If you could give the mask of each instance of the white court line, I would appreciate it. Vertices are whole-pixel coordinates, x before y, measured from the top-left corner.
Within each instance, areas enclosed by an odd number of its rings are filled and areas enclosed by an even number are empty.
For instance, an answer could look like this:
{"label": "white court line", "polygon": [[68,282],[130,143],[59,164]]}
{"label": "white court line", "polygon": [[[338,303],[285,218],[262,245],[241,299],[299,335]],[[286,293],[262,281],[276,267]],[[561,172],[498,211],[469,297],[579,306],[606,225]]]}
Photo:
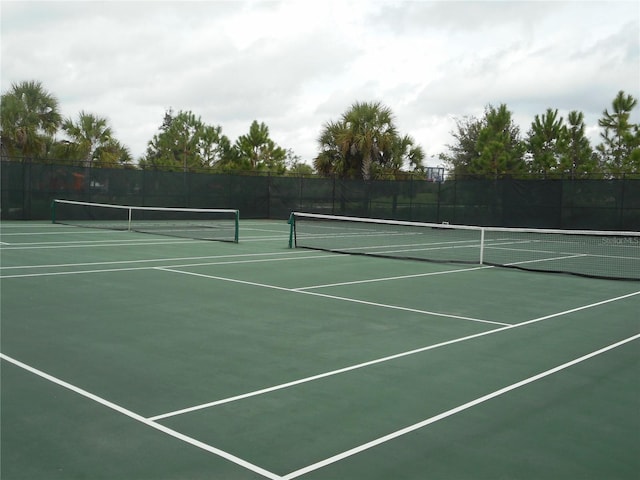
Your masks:
{"label": "white court line", "polygon": [[247,281],[211,275],[201,274],[193,272],[188,272],[167,267],[153,267],[154,269],[159,270],[204,278],[228,282],[255,286],[289,292],[309,295],[321,297],[378,307],[409,312],[462,320],[499,325],[503,326],[508,324],[501,322],[480,319],[437,312],[423,310],[387,304],[372,302],[334,295],[330,295],[278,286]]}
{"label": "white court line", "polygon": [[[105,268],[93,270],[73,270],[61,272],[21,273],[10,275],[0,275],[0,279],[15,278],[48,277],[53,277],[63,275],[75,275],[95,273],[118,272],[128,272],[140,270],[151,270],[162,267],[149,265],[141,267]],[[165,266],[164,268],[196,267],[216,265],[235,265],[251,263],[280,262],[298,260],[314,260],[318,258],[338,258],[329,253],[328,255],[309,255],[296,257],[274,258],[264,258],[249,260],[241,260],[225,262],[208,262],[190,263],[182,265],[177,265]],[[143,262],[147,260],[122,260],[124,261],[83,263],[73,263],[61,265],[38,265],[31,267],[20,266],[8,267],[3,267],[7,269],[21,270],[33,268],[66,267],[100,265],[112,265]],[[271,255],[289,255],[290,253],[252,253],[233,255],[219,255],[218,258],[233,257]],[[159,260],[148,260],[150,262],[172,260],[170,259],[161,259]],[[300,256],[308,252],[299,252]],[[205,258],[217,258],[215,257],[202,257]]]}
{"label": "white court line", "polygon": [[[532,260],[528,262],[518,262],[521,263],[530,263],[538,261],[547,261],[560,260],[574,258],[580,258],[584,257],[593,258],[616,259],[620,260],[621,259],[626,260],[639,261],[637,256],[608,255],[601,254],[583,253],[576,254],[564,253],[565,256],[553,258],[544,259]],[[525,251],[537,253],[559,253],[564,254],[561,252],[546,252],[538,250],[528,250],[508,249],[514,251]]]}
{"label": "white court line", "polygon": [[[52,242],[54,241],[38,242],[23,242],[15,243],[12,245],[21,246],[42,246],[40,245],[48,246],[69,245],[84,244],[97,245],[123,242],[122,238],[118,239],[87,240],[69,240]],[[123,240],[129,243],[135,243],[148,242],[150,238],[138,239],[132,239]],[[170,239],[160,239],[168,242],[166,243],[171,243]]]}
{"label": "white court line", "polygon": [[[63,268],[70,267],[86,266],[105,265],[128,264],[159,262],[168,262],[192,260],[206,260],[228,258],[259,257],[266,256],[299,255],[308,254],[308,252],[301,251],[297,252],[283,252],[261,253],[234,254],[186,257],[163,258],[153,259],[125,260],[115,261],[93,262],[70,263],[62,264],[46,264],[32,265],[0,267],[0,270],[19,269]],[[301,258],[323,258],[330,257],[330,255],[316,255]],[[208,263],[202,264],[195,264],[192,266],[199,265],[208,265]],[[233,264],[236,262],[222,262],[225,263]]]}
{"label": "white court line", "polygon": [[608,299],[594,303],[532,319],[524,322],[490,330],[467,336],[384,357],[354,365],[285,383],[262,389],[206,403],[185,408],[151,417],[150,420],[157,420],[212,407],[223,404],[268,393],[328,377],[333,376],[385,362],[455,344],[498,333],[504,331],[518,328],[558,317],[632,297],[640,294],[640,290],[632,293]]}
{"label": "white court line", "polygon": [[135,240],[131,239],[121,243],[104,243],[107,241],[95,241],[95,243],[91,243],[83,242],[79,244],[71,244],[69,241],[62,244],[56,243],[50,243],[47,245],[41,245],[43,244],[21,246],[14,244],[9,247],[1,248],[0,250],[19,250],[42,249],[80,248],[116,247],[129,246],[167,245],[183,244],[188,243],[203,243],[210,242],[205,240],[201,241],[193,240],[176,241],[164,240],[153,241],[141,240]]}
{"label": "white court line", "polygon": [[330,287],[370,283],[394,280],[432,276],[446,274],[452,274],[462,272],[466,272],[483,269],[494,268],[493,266],[478,266],[480,267],[464,268],[451,270],[405,275],[399,276],[378,278],[337,283],[295,288],[294,290],[299,291],[324,288]]}
{"label": "white court line", "polygon": [[134,412],[78,387],[17,360],[4,354],[0,353],[0,358],[14,365],[51,382],[76,393],[141,423],[186,443],[221,457],[240,466],[273,480],[277,480],[281,478],[280,476],[275,474],[225,451],[204,443],[146,418]]}
{"label": "white court line", "polygon": [[[159,266],[155,268],[176,268],[197,267],[204,266],[227,265],[237,265],[251,263],[281,262],[284,261],[301,260],[318,259],[335,258],[334,254],[316,254],[305,256],[295,257],[273,258],[259,259],[243,260],[224,262],[202,262],[191,264],[171,265]],[[281,253],[280,255],[288,255],[288,253]],[[309,252],[300,252],[300,254],[307,253]],[[264,255],[273,255],[271,254],[261,254]]]}
{"label": "white court line", "polygon": [[[152,266],[142,266],[138,267],[111,268],[99,269],[55,272],[47,272],[24,274],[0,275],[0,279],[24,278],[71,275],[84,274],[90,274],[112,272],[135,271],[149,270],[161,268],[168,268],[170,267]],[[223,265],[231,265],[251,263],[258,263],[282,261],[290,261],[331,257],[336,258],[332,255],[312,255],[308,256],[277,258],[249,260],[214,262],[209,262],[172,266],[175,268],[200,266]],[[246,254],[249,255],[272,255],[270,254]],[[135,261],[129,262],[114,262],[117,263],[135,263]],[[8,268],[15,268],[19,269],[25,267],[5,267]],[[46,269],[46,265],[41,267]],[[66,266],[75,266],[73,264]],[[74,264],[78,266],[83,264]],[[263,286],[269,287],[267,284]],[[300,252],[301,254],[306,252]],[[109,262],[103,262],[109,264]]]}
{"label": "white court line", "polygon": [[[381,278],[344,282],[329,284],[325,284],[306,287],[301,287],[294,289],[299,291],[313,289],[317,289],[329,287],[378,282],[390,280],[396,280],[408,278],[413,278],[431,276],[443,274],[449,274],[494,268],[496,267],[492,265],[482,265],[477,267],[465,268],[435,272]],[[505,266],[515,266],[524,264],[567,259],[584,256],[582,254],[564,257],[560,257],[525,261],[516,262],[505,264]]]}
{"label": "white court line", "polygon": [[[93,240],[79,241],[57,242],[41,242],[19,243],[8,244],[10,247],[1,248],[0,250],[16,250],[39,249],[74,248],[98,247],[152,245],[168,245],[192,243],[208,244],[216,240],[209,240],[187,239],[183,240],[159,239],[155,241],[151,241],[147,239],[129,239],[127,240]],[[279,236],[240,238],[239,244],[263,241],[275,241],[284,242],[289,240],[284,236]],[[119,243],[109,243],[111,242],[121,242]]]}
{"label": "white court line", "polygon": [[62,276],[71,275],[90,274],[116,272],[149,270],[154,267],[146,266],[144,267],[109,268],[105,269],[83,270],[73,271],[51,272],[24,274],[0,275],[0,279],[30,278],[37,277]]}
{"label": "white court line", "polygon": [[[189,437],[155,422],[153,418],[146,418],[106,400],[93,394],[0,353],[0,358],[101,404],[148,426],[189,444],[219,456],[241,466],[273,480],[282,479],[290,480],[346,458],[415,430],[491,399],[568,367],[640,337],[639,334],[615,344],[579,358],[532,377],[519,382],[413,425],[324,460],[295,471],[283,477],[277,475],[226,452]],[[448,342],[444,344],[456,343],[468,339],[490,334],[578,311],[630,297],[640,294],[640,290],[629,294],[538,318],[519,324],[506,327]],[[397,355],[392,357],[406,356],[418,351],[413,351]],[[273,387],[259,392],[274,391],[277,387]],[[429,346],[419,351],[435,348],[437,346]],[[367,364],[377,363],[387,360],[381,359]],[[291,386],[295,382],[291,382],[286,386]],[[242,398],[253,395],[245,394]],[[354,366],[349,369],[363,367]],[[165,415],[154,418],[167,417]],[[299,380],[296,384],[303,382]]]}
{"label": "white court line", "polygon": [[267,241],[275,241],[282,242],[287,245],[288,241],[288,234],[264,236],[259,236],[245,237],[241,232],[239,241],[242,245],[244,243],[258,242]]}
{"label": "white court line", "polygon": [[280,230],[263,228],[259,228],[248,226],[244,225],[246,224],[241,224],[241,227],[242,231],[252,231],[265,232],[279,234],[288,236],[290,232],[287,230]]}
{"label": "white court line", "polygon": [[72,235],[76,234],[103,235],[107,233],[113,233],[120,234],[129,233],[125,230],[108,230],[108,231],[97,229],[72,229],[64,231],[34,232],[17,232],[9,233],[3,232],[1,236],[23,236],[27,235],[30,237],[36,235]]}
{"label": "white court line", "polygon": [[561,371],[640,338],[640,333],[598,350],[535,375],[483,396],[412,425],[404,428],[328,458],[283,476],[283,480],[291,480],[367,450],[434,423],[492,399]]}
{"label": "white court line", "polygon": [[547,258],[531,260],[522,261],[509,263],[505,264],[505,266],[514,266],[527,264],[534,263],[538,263],[552,261],[561,260],[565,260],[573,258],[579,258],[584,257],[589,255],[585,254],[566,254],[566,256],[557,257],[553,258]]}
{"label": "white court line", "polygon": [[51,222],[51,220],[32,221],[16,220],[2,220],[0,223],[0,229],[20,229],[41,228],[48,229],[46,228],[57,229],[74,229],[79,227],[74,227],[67,225],[59,224],[55,224]]}

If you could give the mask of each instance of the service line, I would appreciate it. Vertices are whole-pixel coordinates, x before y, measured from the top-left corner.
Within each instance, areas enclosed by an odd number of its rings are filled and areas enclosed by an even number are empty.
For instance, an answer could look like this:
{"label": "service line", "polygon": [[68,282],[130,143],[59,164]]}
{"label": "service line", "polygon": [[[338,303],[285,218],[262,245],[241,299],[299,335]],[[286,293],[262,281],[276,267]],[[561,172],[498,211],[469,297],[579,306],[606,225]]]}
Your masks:
{"label": "service line", "polygon": [[[154,421],[216,406],[268,393],[363,368],[454,344],[463,342],[509,330],[522,327],[546,320],[562,316],[640,295],[640,290],[631,293],[543,316],[515,324],[505,324],[501,327],[435,344],[349,366],[258,390],[169,412],[148,418]],[[164,268],[156,268],[159,270],[190,275],[218,280],[240,283],[286,291],[313,295],[347,301],[355,301],[359,303],[369,303],[343,297],[339,297],[266,285],[257,283],[231,279]],[[420,313],[435,315],[439,314],[420,311]],[[372,304],[389,308],[394,306]],[[440,316],[449,316],[444,313]],[[456,319],[461,317],[450,316]]]}

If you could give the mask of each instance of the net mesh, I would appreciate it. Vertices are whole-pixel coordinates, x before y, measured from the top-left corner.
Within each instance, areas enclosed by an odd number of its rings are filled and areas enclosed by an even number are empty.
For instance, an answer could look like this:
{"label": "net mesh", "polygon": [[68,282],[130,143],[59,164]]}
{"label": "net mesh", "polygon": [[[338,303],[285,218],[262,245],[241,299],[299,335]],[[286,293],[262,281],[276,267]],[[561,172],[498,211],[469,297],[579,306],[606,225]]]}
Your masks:
{"label": "net mesh", "polygon": [[239,210],[231,209],[178,208],[128,206],[63,200],[55,199],[52,205],[52,222],[56,223],[84,227],[114,230],[125,230],[194,239],[238,242],[239,220]]}
{"label": "net mesh", "polygon": [[598,278],[630,280],[640,280],[640,232],[622,232],[531,229],[466,226],[384,220],[293,212],[290,219],[291,227],[290,246],[344,253],[440,262],[475,264],[509,267],[535,271],[566,273]]}

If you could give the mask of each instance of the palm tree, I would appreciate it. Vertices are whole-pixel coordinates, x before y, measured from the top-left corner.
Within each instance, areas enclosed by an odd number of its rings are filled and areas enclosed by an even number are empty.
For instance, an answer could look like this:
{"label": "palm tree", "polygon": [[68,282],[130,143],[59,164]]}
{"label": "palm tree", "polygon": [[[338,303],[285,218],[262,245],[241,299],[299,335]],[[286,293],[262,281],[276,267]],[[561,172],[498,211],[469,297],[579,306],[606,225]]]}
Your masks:
{"label": "palm tree", "polygon": [[349,169],[348,160],[343,154],[337,142],[338,138],[344,130],[346,126],[341,122],[327,122],[317,140],[320,147],[320,152],[313,162],[315,170],[320,174],[326,176],[336,175],[342,177],[348,176]]}
{"label": "palm tree", "polygon": [[330,122],[325,125],[318,139],[320,150],[318,157],[314,161],[314,166],[321,175],[334,174],[346,177],[360,177],[366,180],[372,179],[372,165],[387,165],[393,161],[393,152],[398,140],[398,135],[391,110],[379,103],[356,102],[344,113],[339,121]]}
{"label": "palm tree", "polygon": [[116,139],[111,139],[111,140],[103,144],[96,148],[94,156],[94,165],[98,167],[112,167],[116,166],[131,167],[133,160],[129,148],[124,145]]}
{"label": "palm tree", "polygon": [[397,136],[397,131],[393,121],[392,111],[378,102],[373,103],[357,102],[344,114],[342,119],[345,129],[337,139],[344,156],[351,155],[359,159],[361,163],[362,178],[368,181],[371,177],[371,166],[373,162],[386,163],[389,159],[385,156],[390,155],[390,150]]}
{"label": "palm tree", "polygon": [[65,120],[62,127],[71,140],[78,159],[82,161],[85,167],[91,167],[95,160],[106,161],[101,156],[106,151],[105,147],[112,145],[114,141],[112,129],[108,125],[107,119],[88,113],[81,111],[79,115],[77,123],[70,119]]}
{"label": "palm tree", "polygon": [[25,81],[20,83],[13,83],[10,90],[1,96],[1,107],[0,122],[3,151],[11,155],[19,155],[37,158],[45,153],[46,145],[57,131],[61,121],[57,99],[50,93],[45,90],[41,82],[37,81]]}
{"label": "palm tree", "polygon": [[420,146],[415,144],[415,140],[410,135],[405,135],[405,136],[397,138],[393,145],[392,151],[393,155],[393,159],[392,159],[394,166],[397,165],[397,171],[407,167],[410,171],[417,172],[423,171],[424,167],[423,164],[425,157],[424,149]]}

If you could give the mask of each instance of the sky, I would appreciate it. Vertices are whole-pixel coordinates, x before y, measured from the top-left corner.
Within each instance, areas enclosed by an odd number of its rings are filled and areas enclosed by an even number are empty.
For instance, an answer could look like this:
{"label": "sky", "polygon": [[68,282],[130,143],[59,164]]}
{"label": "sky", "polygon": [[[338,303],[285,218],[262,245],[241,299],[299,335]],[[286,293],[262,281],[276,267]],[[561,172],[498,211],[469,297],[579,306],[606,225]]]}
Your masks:
{"label": "sky", "polygon": [[[116,138],[128,147],[135,159],[144,154],[149,140],[159,131],[166,110],[191,111],[209,125],[219,126],[231,142],[247,132],[254,119],[267,125],[273,141],[310,164],[318,152],[317,139],[326,123],[337,120],[356,102],[379,102],[392,110],[399,133],[409,135],[425,150],[428,166],[441,165],[437,157],[453,143],[456,121],[468,116],[482,117],[486,106],[506,104],[524,136],[536,116],[553,107],[564,117],[572,110],[583,111],[592,145],[599,143],[598,120],[621,89],[640,100],[640,1],[463,1],[349,0],[85,1],[1,1],[0,6],[0,88],[4,94],[14,83],[36,79],[57,98],[64,118],[77,119],[81,111],[107,118]],[[640,123],[640,107],[636,107],[631,120]]]}

